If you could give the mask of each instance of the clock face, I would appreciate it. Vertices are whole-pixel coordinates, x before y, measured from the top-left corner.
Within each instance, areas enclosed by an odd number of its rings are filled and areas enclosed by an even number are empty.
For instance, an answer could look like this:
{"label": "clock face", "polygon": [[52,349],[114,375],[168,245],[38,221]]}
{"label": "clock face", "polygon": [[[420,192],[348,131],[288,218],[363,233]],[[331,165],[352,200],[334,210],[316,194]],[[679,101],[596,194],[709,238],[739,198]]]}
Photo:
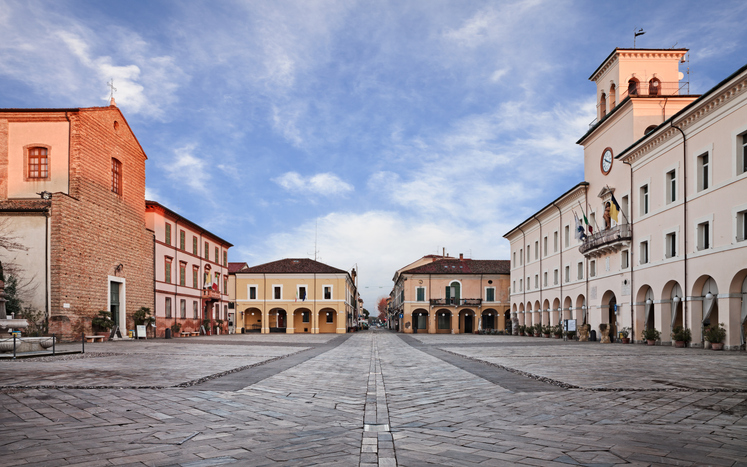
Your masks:
{"label": "clock face", "polygon": [[603,153],[601,160],[601,170],[604,175],[607,175],[610,171],[612,166],[613,160],[613,154],[611,148],[606,148]]}

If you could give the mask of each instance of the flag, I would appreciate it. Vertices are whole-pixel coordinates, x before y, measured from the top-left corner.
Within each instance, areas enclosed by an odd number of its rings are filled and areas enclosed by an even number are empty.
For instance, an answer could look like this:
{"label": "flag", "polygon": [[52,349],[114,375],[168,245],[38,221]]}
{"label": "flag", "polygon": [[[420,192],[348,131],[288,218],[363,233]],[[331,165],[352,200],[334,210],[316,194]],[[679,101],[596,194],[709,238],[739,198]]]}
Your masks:
{"label": "flag", "polygon": [[[579,201],[579,206],[581,209],[583,220],[585,224],[588,228],[590,234],[593,234],[593,231],[592,227],[589,223],[584,211]],[[574,214],[575,216],[575,211]]]}
{"label": "flag", "polygon": [[610,218],[616,222],[617,223],[619,223],[618,219],[619,217],[620,207],[617,201],[614,196],[614,194],[613,193],[611,197],[610,212]]}
{"label": "flag", "polygon": [[575,237],[577,240],[581,240],[585,238],[584,228],[583,227],[578,217],[574,211],[575,226],[576,228]]}

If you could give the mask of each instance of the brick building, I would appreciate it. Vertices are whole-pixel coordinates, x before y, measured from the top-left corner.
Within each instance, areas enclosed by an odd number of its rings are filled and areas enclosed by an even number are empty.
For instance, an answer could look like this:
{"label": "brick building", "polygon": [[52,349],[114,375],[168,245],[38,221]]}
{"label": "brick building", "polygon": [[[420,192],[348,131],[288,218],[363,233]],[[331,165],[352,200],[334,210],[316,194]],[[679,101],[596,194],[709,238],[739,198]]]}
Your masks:
{"label": "brick building", "polygon": [[216,326],[225,334],[233,324],[233,310],[229,310],[229,286],[228,249],[233,245],[155,201],[146,201],[146,227],[155,233],[155,312],[157,336],[163,337],[167,328],[179,328],[180,332],[197,332],[203,324],[207,333],[217,332]]}
{"label": "brick building", "polygon": [[109,107],[54,109],[0,109],[0,222],[25,248],[12,251],[0,251],[0,262],[14,265],[16,272],[30,282],[26,303],[48,315],[50,332],[70,338],[74,333],[91,332],[91,319],[101,310],[111,310],[116,323],[123,330],[133,328],[132,313],[142,306],[154,309],[153,233],[145,228],[145,163],[147,157],[123,115],[113,102]]}

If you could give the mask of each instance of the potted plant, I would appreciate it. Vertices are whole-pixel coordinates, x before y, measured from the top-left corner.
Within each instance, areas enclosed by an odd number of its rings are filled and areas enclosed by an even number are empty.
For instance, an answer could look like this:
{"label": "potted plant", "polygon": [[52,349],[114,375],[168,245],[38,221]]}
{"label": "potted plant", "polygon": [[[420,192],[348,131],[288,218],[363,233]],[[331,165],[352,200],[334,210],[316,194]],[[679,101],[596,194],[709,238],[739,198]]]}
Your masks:
{"label": "potted plant", "polygon": [[220,334],[222,329],[223,321],[222,319],[216,319],[215,322],[214,331],[216,334]]}
{"label": "potted plant", "polygon": [[565,334],[568,340],[574,340],[576,336],[576,331],[567,331]]}
{"label": "potted plant", "polygon": [[172,337],[176,337],[179,335],[181,327],[181,323],[175,322],[177,323],[172,324],[170,328],[171,328],[172,333]]}
{"label": "potted plant", "polygon": [[562,327],[559,325],[557,325],[553,327],[553,332],[554,338],[559,339],[562,337],[563,333]]}
{"label": "potted plant", "polygon": [[111,317],[111,311],[101,310],[98,316],[92,319],[92,326],[93,330],[96,335],[100,335],[104,337],[104,341],[108,340],[109,335],[111,330],[115,324]]}
{"label": "potted plant", "polygon": [[519,336],[523,336],[525,335],[526,327],[525,325],[519,325],[517,329],[518,329],[518,332]]}
{"label": "potted plant", "polygon": [[724,327],[724,323],[718,323],[718,324],[709,326],[705,328],[704,335],[705,339],[709,342],[713,350],[723,350],[723,342],[726,337],[726,331]]}
{"label": "potted plant", "polygon": [[533,328],[535,337],[541,337],[542,327],[540,324],[536,324]]}
{"label": "potted plant", "polygon": [[673,330],[671,334],[672,339],[675,343],[675,347],[682,348],[686,347],[691,340],[692,340],[691,331],[689,328],[685,328],[682,326],[676,326]]}
{"label": "potted plant", "polygon": [[630,336],[631,328],[629,327],[624,327],[620,330],[621,340],[623,344],[628,344],[630,343],[630,339],[629,334]]}
{"label": "potted plant", "polygon": [[654,328],[647,328],[642,331],[642,339],[646,340],[648,345],[651,346],[655,345],[655,342],[660,339],[660,332]]}
{"label": "potted plant", "polygon": [[544,325],[542,326],[541,327],[543,336],[546,338],[550,338],[550,336],[553,332],[553,326],[549,325]]}

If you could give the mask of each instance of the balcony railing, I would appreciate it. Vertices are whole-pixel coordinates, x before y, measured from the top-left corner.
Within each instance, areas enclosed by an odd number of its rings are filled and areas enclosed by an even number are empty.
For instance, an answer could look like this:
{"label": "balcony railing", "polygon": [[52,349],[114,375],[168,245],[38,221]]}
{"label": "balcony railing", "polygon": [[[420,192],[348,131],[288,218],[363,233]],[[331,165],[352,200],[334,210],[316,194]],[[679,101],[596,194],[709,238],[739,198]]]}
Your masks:
{"label": "balcony railing", "polygon": [[220,300],[221,296],[220,292],[210,289],[203,289],[202,292],[202,299],[205,300]]}
{"label": "balcony railing", "polygon": [[450,298],[448,299],[443,298],[439,299],[430,299],[430,306],[480,306],[482,302],[482,299],[476,298],[470,298],[460,299]]}
{"label": "balcony railing", "polygon": [[587,237],[579,248],[580,252],[585,255],[599,252],[600,254],[609,249],[615,250],[619,250],[625,242],[629,242],[632,238],[632,224],[622,224],[593,234]]}
{"label": "balcony railing", "polygon": [[[628,97],[668,97],[680,95],[685,95],[689,94],[689,82],[656,82],[654,83],[640,83],[636,86],[621,90],[618,101],[614,105],[610,105],[610,113],[616,105],[623,101]],[[590,130],[600,121],[596,117],[589,125]],[[606,111],[602,118],[608,113]],[[597,107],[600,105],[597,102]]]}

